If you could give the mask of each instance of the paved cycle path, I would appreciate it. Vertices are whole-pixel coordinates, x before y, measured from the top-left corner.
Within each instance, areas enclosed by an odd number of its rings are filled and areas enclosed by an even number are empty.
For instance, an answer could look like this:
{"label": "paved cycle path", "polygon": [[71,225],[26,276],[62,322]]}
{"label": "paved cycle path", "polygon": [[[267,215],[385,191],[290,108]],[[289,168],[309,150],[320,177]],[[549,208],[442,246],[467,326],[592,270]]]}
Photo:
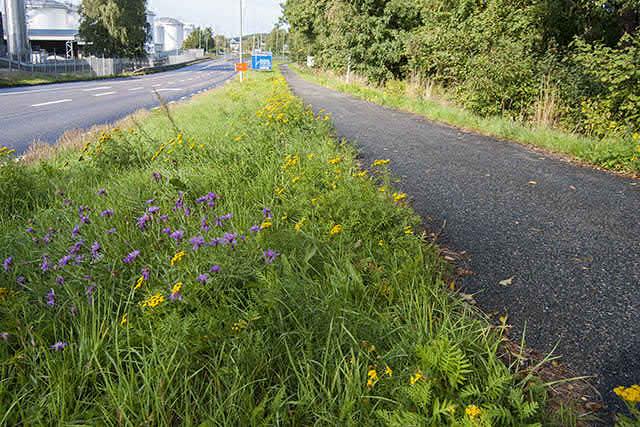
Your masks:
{"label": "paved cycle path", "polygon": [[[509,323],[514,325],[513,337],[518,337],[525,328],[527,345],[546,353],[558,345],[556,352],[578,374],[596,376],[596,385],[609,405],[618,406],[612,391],[613,386],[640,383],[640,181],[574,165],[517,144],[475,134],[433,122],[421,117],[372,104],[306,81],[284,66],[283,71],[293,91],[316,110],[323,109],[330,113],[338,136],[346,138],[356,145],[365,165],[378,158],[391,159],[391,171],[401,179],[400,187],[411,196],[414,208],[430,229],[442,230],[440,241],[452,249],[466,252],[468,266],[475,273],[462,279],[465,291],[474,294],[479,306],[489,313],[509,314]],[[512,277],[512,285],[502,286],[499,282]]]}

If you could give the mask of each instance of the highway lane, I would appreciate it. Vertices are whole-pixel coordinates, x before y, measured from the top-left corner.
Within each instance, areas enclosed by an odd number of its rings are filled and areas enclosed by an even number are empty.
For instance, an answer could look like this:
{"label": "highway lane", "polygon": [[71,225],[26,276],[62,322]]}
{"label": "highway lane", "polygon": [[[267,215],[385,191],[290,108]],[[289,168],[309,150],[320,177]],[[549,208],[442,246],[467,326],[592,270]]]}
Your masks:
{"label": "highway lane", "polygon": [[53,143],[67,130],[76,128],[85,129],[97,124],[111,123],[141,108],[151,109],[160,105],[156,92],[167,102],[178,101],[222,84],[235,74],[233,64],[224,60],[210,60],[172,71],[142,76],[26,87],[0,89],[0,144],[14,149],[21,155],[33,141]]}

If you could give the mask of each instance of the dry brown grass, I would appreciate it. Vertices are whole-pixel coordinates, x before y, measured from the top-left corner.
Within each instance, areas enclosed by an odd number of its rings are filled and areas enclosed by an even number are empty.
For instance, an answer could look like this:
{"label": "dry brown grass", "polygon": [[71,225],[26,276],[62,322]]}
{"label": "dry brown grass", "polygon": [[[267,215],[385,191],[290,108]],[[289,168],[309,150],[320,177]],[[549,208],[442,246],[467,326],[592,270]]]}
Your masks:
{"label": "dry brown grass", "polygon": [[552,128],[557,124],[559,113],[559,102],[556,89],[549,82],[546,78],[543,81],[538,99],[534,105],[534,112],[531,121],[534,125],[543,127]]}
{"label": "dry brown grass", "polygon": [[125,129],[135,127],[137,127],[139,122],[151,113],[147,110],[139,110],[134,113],[112,124],[96,125],[88,129],[72,129],[65,131],[55,144],[49,144],[39,141],[35,141],[30,145],[25,153],[21,158],[23,162],[32,163],[44,160],[50,159],[62,152],[73,150],[81,150],[86,143],[97,139],[101,133],[117,128]]}

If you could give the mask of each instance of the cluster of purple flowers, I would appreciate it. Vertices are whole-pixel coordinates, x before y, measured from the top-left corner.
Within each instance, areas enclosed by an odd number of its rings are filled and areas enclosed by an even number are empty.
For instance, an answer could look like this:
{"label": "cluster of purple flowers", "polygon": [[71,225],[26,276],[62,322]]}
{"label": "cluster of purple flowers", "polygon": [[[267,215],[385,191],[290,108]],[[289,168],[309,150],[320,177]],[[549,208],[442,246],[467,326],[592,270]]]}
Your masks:
{"label": "cluster of purple flowers", "polygon": [[122,261],[126,264],[130,264],[133,263],[140,254],[140,250],[134,250],[125,256]]}
{"label": "cluster of purple flowers", "polygon": [[196,199],[196,203],[200,204],[205,203],[207,203],[208,207],[212,208],[215,207],[215,201],[220,198],[222,197],[212,192],[210,192],[205,195]]}

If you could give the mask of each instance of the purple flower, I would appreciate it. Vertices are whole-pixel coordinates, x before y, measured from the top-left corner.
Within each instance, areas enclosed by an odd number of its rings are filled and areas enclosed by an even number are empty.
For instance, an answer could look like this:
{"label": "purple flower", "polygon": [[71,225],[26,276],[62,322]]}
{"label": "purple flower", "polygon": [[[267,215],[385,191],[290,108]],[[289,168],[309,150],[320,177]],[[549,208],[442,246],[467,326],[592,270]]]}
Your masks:
{"label": "purple flower", "polygon": [[33,227],[28,227],[25,231],[27,232],[25,233],[31,234],[35,233],[35,229],[34,231]]}
{"label": "purple flower", "polygon": [[221,239],[219,238],[213,238],[208,244],[208,246],[212,247],[216,247],[217,246],[221,243]]}
{"label": "purple flower", "polygon": [[164,215],[160,215],[159,218],[160,221],[164,222],[168,221],[169,217],[167,214],[162,214]]}
{"label": "purple flower", "polygon": [[85,242],[83,241],[85,240],[80,240],[77,242],[69,249],[68,254],[72,255],[76,255],[81,249]]}
{"label": "purple flower", "polygon": [[145,281],[148,281],[150,276],[150,270],[148,267],[144,267],[141,271],[141,274]]}
{"label": "purple flower", "polygon": [[172,233],[171,230],[171,228],[167,227],[162,230],[162,233],[169,235]]}
{"label": "purple flower", "polygon": [[68,344],[67,342],[59,341],[50,346],[50,349],[56,351],[60,351],[64,350],[64,348],[68,346]]}
{"label": "purple flower", "polygon": [[204,284],[209,280],[209,276],[208,275],[203,273],[198,276],[197,281],[203,284]]}
{"label": "purple flower", "polygon": [[78,266],[81,265],[85,258],[83,255],[77,255],[74,260],[73,264],[74,266]]}
{"label": "purple flower", "polygon": [[80,217],[80,222],[83,224],[89,224],[90,222],[89,216],[87,215]]}
{"label": "purple flower", "polygon": [[16,279],[16,283],[22,286],[24,286],[26,282],[26,278],[23,276],[18,276]]}
{"label": "purple flower", "polygon": [[216,219],[216,226],[222,227],[224,225],[224,221],[226,221],[232,218],[233,216],[233,214],[231,213],[227,213],[227,214],[220,216]]}
{"label": "purple flower", "polygon": [[178,199],[176,200],[175,205],[173,210],[175,211],[182,210],[184,206],[184,193],[181,191],[179,191],[178,195]]}
{"label": "purple flower", "polygon": [[183,299],[182,295],[179,291],[177,292],[171,292],[169,296],[169,300],[171,301],[175,301],[177,300],[181,301]]}
{"label": "purple flower", "polygon": [[62,286],[60,285],[64,285],[65,281],[64,277],[60,276],[57,276],[56,279],[56,284]]}
{"label": "purple flower", "polygon": [[195,200],[197,201],[195,202],[200,204],[206,202],[209,207],[214,207],[215,205],[215,200],[220,198],[221,197],[212,192],[210,192],[205,195]]}
{"label": "purple flower", "polygon": [[106,234],[110,235],[115,234],[117,230],[115,229],[117,228],[113,228],[106,230]]}
{"label": "purple flower", "polygon": [[185,207],[187,208],[184,208],[184,214],[187,218],[188,217],[191,215],[191,209],[189,207]]}
{"label": "purple flower", "polygon": [[9,333],[7,332],[1,332],[0,335],[0,339],[2,339],[4,341],[8,341],[9,337]]}
{"label": "purple flower", "polygon": [[258,225],[254,225],[250,227],[250,232],[255,233],[259,232],[260,230],[260,226]]}
{"label": "purple flower", "polygon": [[72,230],[72,237],[77,237],[80,233],[80,227],[77,223]]}
{"label": "purple flower", "polygon": [[201,230],[205,232],[208,232],[210,229],[210,227],[207,221],[207,217],[206,216],[202,218],[200,223],[201,225]]}
{"label": "purple flower", "polygon": [[272,212],[270,208],[266,208],[265,206],[262,211],[264,219],[265,218],[267,218],[271,219],[272,217]]}
{"label": "purple flower", "polygon": [[111,217],[114,215],[114,211],[111,209],[107,209],[103,211],[98,215],[101,217]]}
{"label": "purple flower", "polygon": [[156,206],[149,206],[151,207],[147,208],[147,213],[151,215],[152,215],[160,211],[160,207]]}
{"label": "purple flower", "polygon": [[275,251],[271,249],[267,249],[263,254],[265,261],[266,264],[270,264],[274,262],[275,260],[280,254]]}
{"label": "purple flower", "polygon": [[85,288],[85,293],[87,296],[87,297],[89,304],[92,304],[93,302],[93,295],[96,288],[96,286],[95,284],[91,284]]}
{"label": "purple flower", "polygon": [[130,264],[134,262],[136,258],[140,255],[140,251],[139,250],[135,250],[131,252],[122,260],[125,264]]}
{"label": "purple flower", "polygon": [[170,237],[178,242],[183,239],[184,235],[184,232],[181,230],[177,230],[170,234]]}
{"label": "purple flower", "polygon": [[69,199],[64,199],[63,201],[63,205],[66,207],[70,206],[72,203],[73,202]]}
{"label": "purple flower", "polygon": [[42,240],[44,243],[48,245],[51,242],[54,235],[55,231],[51,229],[49,229],[49,230],[45,235]]}
{"label": "purple flower", "polygon": [[96,241],[95,240],[91,246],[91,251],[92,259],[94,260],[98,259],[100,255],[101,245]]}
{"label": "purple flower", "polygon": [[97,193],[98,196],[106,196],[107,192],[106,189],[102,188],[98,190]]}
{"label": "purple flower", "polygon": [[58,261],[58,265],[59,267],[63,267],[69,264],[73,257],[70,255],[65,255]]}
{"label": "purple flower", "polygon": [[3,262],[3,267],[5,272],[8,272],[11,268],[13,264],[13,258],[12,256],[8,256]]}
{"label": "purple flower", "polygon": [[205,244],[205,239],[201,236],[196,236],[190,239],[190,243],[192,244],[194,252],[195,251],[197,251],[201,246]]}
{"label": "purple flower", "polygon": [[81,205],[78,209],[78,214],[79,216],[83,216],[89,212],[90,212],[90,208],[86,206]]}
{"label": "purple flower", "polygon": [[42,271],[45,272],[49,271],[50,265],[49,258],[47,255],[43,255],[42,259],[41,268]]}
{"label": "purple flower", "polygon": [[151,199],[149,199],[145,201],[145,204],[150,205],[155,202],[155,199],[153,198]]}
{"label": "purple flower", "polygon": [[137,223],[138,227],[142,230],[145,230],[146,226],[149,221],[151,221],[151,217],[147,214],[145,214],[137,219]]}
{"label": "purple flower", "polygon": [[237,243],[237,235],[234,233],[225,233],[225,234],[222,239],[222,244],[226,245],[230,245],[233,249]]}
{"label": "purple flower", "polygon": [[55,304],[55,293],[53,289],[49,289],[51,290],[47,293],[47,305],[51,307],[53,307]]}
{"label": "purple flower", "polygon": [[210,272],[213,273],[219,273],[221,269],[222,268],[218,265],[214,265],[210,268]]}
{"label": "purple flower", "polygon": [[158,172],[154,172],[152,173],[152,177],[156,182],[160,182],[162,179],[162,177],[160,173]]}

